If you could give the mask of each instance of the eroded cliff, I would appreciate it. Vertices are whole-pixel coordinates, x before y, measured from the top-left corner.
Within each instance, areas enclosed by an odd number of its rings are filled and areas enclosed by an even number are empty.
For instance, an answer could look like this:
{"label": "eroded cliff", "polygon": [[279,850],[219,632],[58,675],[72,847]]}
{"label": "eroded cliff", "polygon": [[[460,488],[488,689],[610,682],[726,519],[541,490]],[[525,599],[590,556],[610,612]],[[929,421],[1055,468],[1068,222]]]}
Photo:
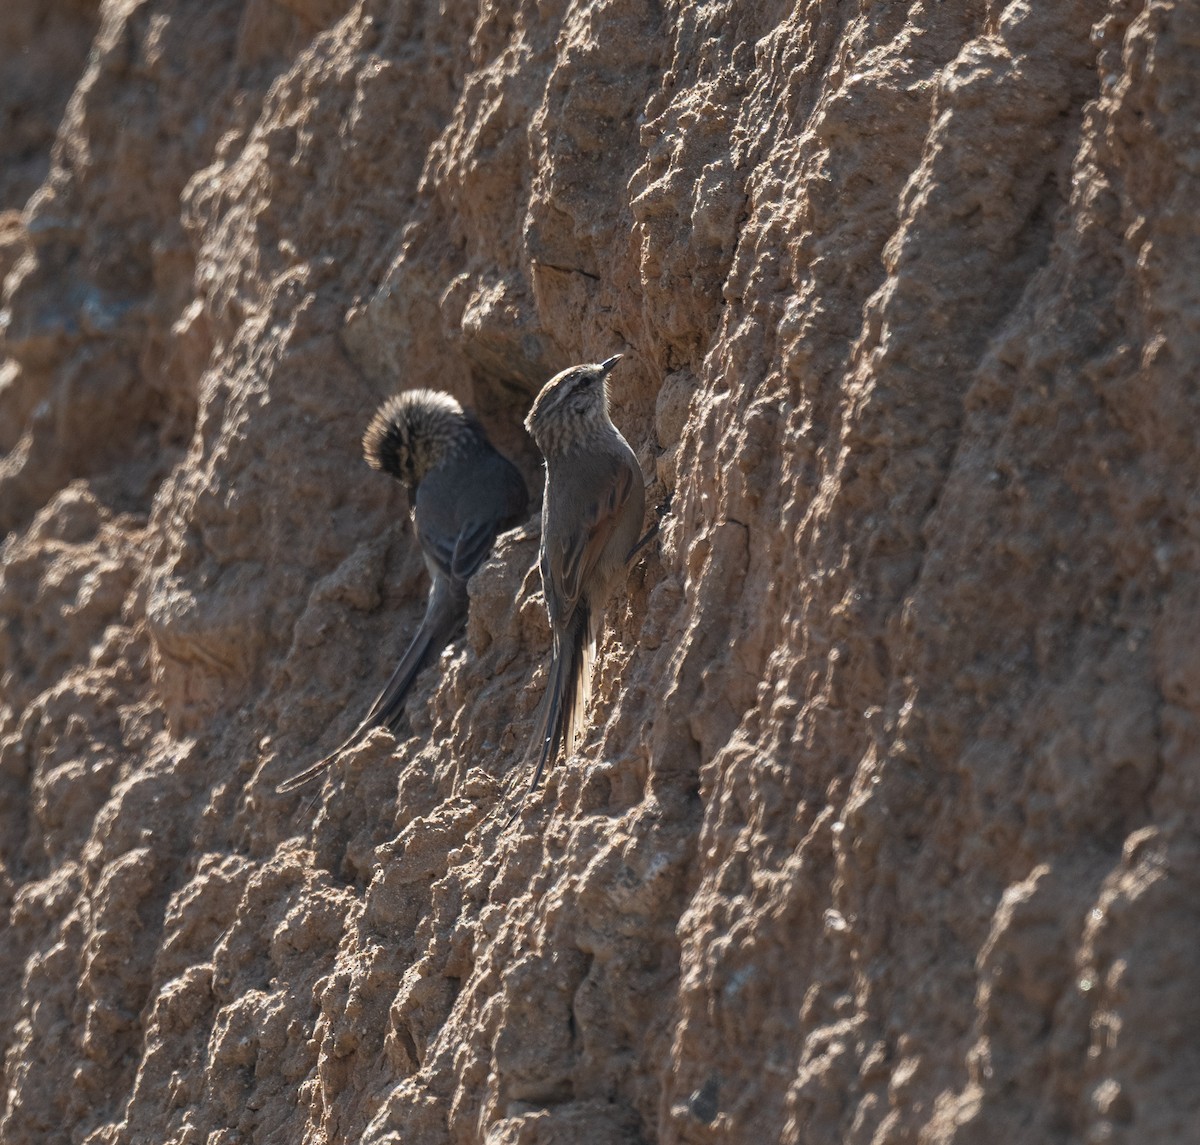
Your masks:
{"label": "eroded cliff", "polygon": [[[1177,1143],[1197,1124],[1200,750],[1200,547],[1195,526],[1200,325],[1200,13],[1182,0],[974,3],[426,3],[422,0],[55,0],[42,18],[3,16],[4,174],[1,218],[0,569],[0,955],[5,1143],[422,1142]],[[426,583],[398,487],[361,465],[358,438],[378,399],[402,386],[437,385],[471,404],[537,489],[537,456],[519,424],[540,384],[559,367],[622,350],[613,415],[638,453],[663,529],[609,612],[586,740],[505,831],[543,677],[548,633],[536,570],[537,519],[504,538],[475,580],[468,631],[418,683],[405,726],[348,752],[318,796],[278,796],[275,784],[350,731],[420,616]]]}

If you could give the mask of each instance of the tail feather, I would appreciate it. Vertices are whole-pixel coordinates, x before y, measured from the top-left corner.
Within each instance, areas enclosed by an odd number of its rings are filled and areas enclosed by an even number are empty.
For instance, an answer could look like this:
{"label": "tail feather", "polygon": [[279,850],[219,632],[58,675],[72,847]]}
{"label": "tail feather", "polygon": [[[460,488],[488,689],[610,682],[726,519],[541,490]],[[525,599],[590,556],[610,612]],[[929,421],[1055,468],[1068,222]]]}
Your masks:
{"label": "tail feather", "polygon": [[419,673],[438,656],[454,635],[465,617],[467,598],[465,584],[438,576],[431,588],[426,610],[421,625],[384,688],[353,732],[334,751],[277,786],[277,793],[287,793],[304,786],[324,772],[340,754],[361,740],[374,727],[384,727],[395,731],[400,722],[406,697]]}
{"label": "tail feather", "polygon": [[276,790],[277,794],[286,794],[303,787],[323,773],[340,753],[353,744],[358,732],[353,735],[331,753],[300,772],[277,785]]}
{"label": "tail feather", "polygon": [[591,673],[595,652],[595,639],[586,602],[581,602],[563,634],[554,643],[540,737],[541,748],[538,762],[528,792],[536,790],[547,764],[553,762],[565,740],[568,752],[583,730]]}

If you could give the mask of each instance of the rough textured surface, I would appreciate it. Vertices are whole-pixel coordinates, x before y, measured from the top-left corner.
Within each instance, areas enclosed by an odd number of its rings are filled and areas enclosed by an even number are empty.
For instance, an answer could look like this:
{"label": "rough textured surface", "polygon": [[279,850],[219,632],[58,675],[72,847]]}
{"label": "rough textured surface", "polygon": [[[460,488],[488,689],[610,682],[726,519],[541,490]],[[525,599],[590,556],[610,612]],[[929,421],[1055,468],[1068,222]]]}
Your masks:
{"label": "rough textured surface", "polygon": [[[1173,1143],[1192,1139],[1199,1116],[1200,566],[1195,428],[1200,422],[1200,14],[1184,0],[700,3],[371,0],[58,0],[0,17],[0,273],[0,529],[0,877],[4,1143],[476,1143]],[[381,731],[347,754],[317,798],[278,797],[274,784],[349,731],[419,617],[426,583],[397,488],[360,464],[357,440],[376,400],[401,385],[440,385],[475,407],[536,488],[536,455],[518,427],[536,387],[561,365],[622,350],[614,416],[640,456],[664,529],[609,612],[586,741],[502,834],[543,678],[548,633],[536,577],[536,522],[507,536],[475,581],[468,632],[418,684],[399,740]]]}

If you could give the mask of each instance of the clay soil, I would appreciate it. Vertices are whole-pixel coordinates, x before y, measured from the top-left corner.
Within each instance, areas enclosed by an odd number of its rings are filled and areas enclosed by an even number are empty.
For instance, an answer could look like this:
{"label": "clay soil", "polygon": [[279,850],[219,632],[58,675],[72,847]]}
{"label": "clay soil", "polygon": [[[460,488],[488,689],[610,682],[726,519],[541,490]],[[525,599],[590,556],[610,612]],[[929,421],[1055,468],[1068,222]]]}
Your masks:
{"label": "clay soil", "polygon": [[[51,0],[4,4],[0,32],[0,1137],[1,1145],[707,1145],[1179,1145],[1200,1140],[1200,388],[1200,8],[1183,0],[711,0],[479,0]],[[427,581],[400,486],[362,464],[359,441],[376,403],[405,386],[437,386],[471,406],[540,496],[540,460],[520,421],[556,369],[620,352],[612,414],[638,455],[661,529],[608,609],[584,738],[503,829],[520,796],[550,642],[536,563],[538,515],[505,536],[473,581],[468,629],[419,680],[397,735],[375,730],[310,791],[280,796],[275,786],[350,732],[421,618]]]}

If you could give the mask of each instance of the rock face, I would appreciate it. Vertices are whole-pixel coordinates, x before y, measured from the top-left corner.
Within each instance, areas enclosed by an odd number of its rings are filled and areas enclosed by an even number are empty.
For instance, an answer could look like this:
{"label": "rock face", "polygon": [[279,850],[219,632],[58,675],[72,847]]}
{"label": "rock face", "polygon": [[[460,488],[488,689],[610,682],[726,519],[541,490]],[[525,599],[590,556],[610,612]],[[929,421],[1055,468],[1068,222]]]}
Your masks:
{"label": "rock face", "polygon": [[[671,4],[382,0],[48,0],[40,17],[2,16],[0,484],[0,882],[2,1143],[474,1143],[1173,1143],[1192,1139],[1200,1112],[1200,836],[1200,535],[1197,525],[1200,323],[1200,13],[1182,0]],[[274,787],[351,730],[420,618],[426,583],[399,487],[361,464],[358,439],[377,401],[401,386],[436,385],[472,405],[536,490],[538,457],[519,425],[535,391],[557,368],[621,351],[613,416],[638,453],[663,527],[609,610],[585,739],[507,829],[544,678],[548,633],[536,570],[537,520],[505,537],[473,583],[469,629],[419,681],[398,739],[380,730],[343,757],[318,795],[283,797]]]}

